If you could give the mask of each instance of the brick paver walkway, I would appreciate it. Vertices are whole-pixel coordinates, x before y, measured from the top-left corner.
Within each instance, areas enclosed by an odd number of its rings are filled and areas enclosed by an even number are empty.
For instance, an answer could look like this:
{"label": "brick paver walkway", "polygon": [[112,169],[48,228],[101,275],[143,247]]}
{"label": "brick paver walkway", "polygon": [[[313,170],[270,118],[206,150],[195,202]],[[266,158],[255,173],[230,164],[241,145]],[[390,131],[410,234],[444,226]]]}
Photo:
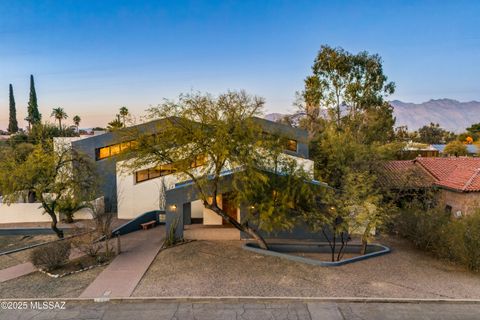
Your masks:
{"label": "brick paver walkway", "polygon": [[164,240],[165,233],[163,225],[144,231],[139,231],[131,233],[121,237],[121,243],[122,253],[113,260],[108,266],[86,289],[79,297],[84,298],[115,297],[129,297],[156,256],[159,251]]}
{"label": "brick paver walkway", "polygon": [[0,283],[3,282],[22,276],[29,274],[36,271],[35,267],[29,262],[25,262],[27,263],[22,263],[11,267],[0,270]]}
{"label": "brick paver walkway", "polygon": [[[38,271],[31,262],[25,262],[0,270],[0,283],[20,277]],[[71,260],[82,256],[84,254],[73,248],[69,257]]]}

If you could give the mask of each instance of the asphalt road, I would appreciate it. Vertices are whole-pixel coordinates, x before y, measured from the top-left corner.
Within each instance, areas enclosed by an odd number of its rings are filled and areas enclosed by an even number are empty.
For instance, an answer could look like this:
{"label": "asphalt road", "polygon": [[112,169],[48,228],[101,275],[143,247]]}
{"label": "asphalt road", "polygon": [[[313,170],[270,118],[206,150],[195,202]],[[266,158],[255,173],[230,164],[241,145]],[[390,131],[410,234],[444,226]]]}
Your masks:
{"label": "asphalt road", "polygon": [[[112,301],[108,302],[76,301],[69,300],[64,303],[60,300],[50,301],[16,301],[17,305],[10,301],[1,301],[0,319],[4,320],[37,319],[44,319],[85,320],[89,319],[116,320],[150,320],[155,319],[164,320],[213,320],[217,319],[246,320],[330,320],[377,319],[381,320],[416,319],[428,320],[473,319],[480,319],[480,303],[452,303],[448,302],[436,303],[425,302],[419,303],[338,302],[278,301],[242,301],[228,300],[224,301],[174,302],[140,300],[132,301]],[[27,307],[21,310],[8,310],[9,307],[17,309]]]}

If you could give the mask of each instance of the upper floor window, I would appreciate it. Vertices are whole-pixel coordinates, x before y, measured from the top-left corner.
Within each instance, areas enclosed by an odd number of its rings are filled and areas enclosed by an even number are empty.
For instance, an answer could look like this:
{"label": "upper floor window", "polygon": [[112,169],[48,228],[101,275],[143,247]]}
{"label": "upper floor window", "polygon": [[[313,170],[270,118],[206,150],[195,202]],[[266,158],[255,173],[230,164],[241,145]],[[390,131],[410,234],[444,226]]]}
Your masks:
{"label": "upper floor window", "polygon": [[167,164],[165,165],[161,165],[156,167],[138,171],[135,174],[135,179],[136,183],[142,182],[145,181],[159,177],[168,175],[173,173],[176,172],[176,167],[172,164]]}
{"label": "upper floor window", "polygon": [[135,142],[131,141],[127,142],[125,142],[111,145],[109,146],[98,148],[96,150],[96,160],[100,160],[114,156],[126,150],[131,148]]}
{"label": "upper floor window", "polygon": [[[285,150],[294,152],[298,152],[297,148],[298,142],[297,144],[297,140],[291,139],[287,139],[283,138],[280,140],[283,145],[284,142],[284,146]],[[263,130],[262,135],[264,139],[269,139],[272,135],[269,133]]]}
{"label": "upper floor window", "polygon": [[292,139],[288,139],[290,140],[287,140],[286,145],[286,150],[290,151],[297,152],[297,141]]}
{"label": "upper floor window", "polygon": [[[178,169],[176,163],[167,164],[161,165],[151,168],[142,170],[135,172],[135,182],[137,183],[153,179],[175,173]],[[206,162],[207,157],[203,155],[199,155],[190,165],[191,168],[195,168],[204,165]]]}

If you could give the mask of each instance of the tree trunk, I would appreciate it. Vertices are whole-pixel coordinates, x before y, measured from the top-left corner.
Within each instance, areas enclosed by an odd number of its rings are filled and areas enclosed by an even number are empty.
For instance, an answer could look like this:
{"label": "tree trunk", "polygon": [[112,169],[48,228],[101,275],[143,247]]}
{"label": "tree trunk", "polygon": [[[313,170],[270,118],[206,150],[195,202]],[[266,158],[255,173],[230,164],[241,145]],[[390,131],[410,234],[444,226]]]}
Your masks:
{"label": "tree trunk", "polygon": [[241,231],[246,233],[256,240],[260,248],[267,250],[268,250],[268,246],[264,239],[263,238],[257,231],[252,228],[251,227],[240,224],[239,222],[232,218],[222,210],[222,209],[215,205],[211,205],[207,203],[204,203],[205,207],[213,211],[219,215],[225,220],[233,225],[233,226]]}
{"label": "tree trunk", "polygon": [[51,214],[50,212],[47,212],[51,218],[52,220],[51,225],[51,229],[55,232],[58,237],[58,238],[62,239],[64,238],[64,234],[63,231],[57,228],[57,224],[58,222],[55,214]]}
{"label": "tree trunk", "polygon": [[362,238],[362,245],[360,253],[361,255],[365,255],[366,254],[367,246],[368,243],[367,240]]}
{"label": "tree trunk", "polygon": [[47,204],[43,203],[42,202],[42,206],[47,214],[51,217],[52,222],[51,223],[51,229],[55,232],[58,237],[58,238],[62,239],[64,238],[64,234],[62,230],[58,229],[57,226],[58,221],[54,211],[54,208],[53,210],[49,208]]}
{"label": "tree trunk", "polygon": [[73,214],[66,214],[65,217],[65,222],[70,224],[71,223],[75,222],[74,221],[73,218]]}

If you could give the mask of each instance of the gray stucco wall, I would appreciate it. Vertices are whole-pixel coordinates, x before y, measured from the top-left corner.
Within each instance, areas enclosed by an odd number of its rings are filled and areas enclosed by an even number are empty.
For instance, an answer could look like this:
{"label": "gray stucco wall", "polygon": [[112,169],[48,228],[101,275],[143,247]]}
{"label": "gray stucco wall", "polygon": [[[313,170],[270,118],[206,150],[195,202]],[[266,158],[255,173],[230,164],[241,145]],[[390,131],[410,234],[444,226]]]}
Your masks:
{"label": "gray stucco wall", "polygon": [[[138,125],[124,130],[120,130],[114,133],[111,132],[79,140],[72,142],[73,148],[80,151],[88,156],[95,161],[98,176],[100,180],[100,189],[102,194],[105,198],[105,207],[107,211],[113,212],[117,212],[117,192],[116,169],[116,164],[119,159],[125,160],[119,156],[114,156],[100,160],[96,160],[96,149],[118,143],[127,140],[127,130],[136,130],[142,134],[152,134],[161,130],[162,126],[167,120],[161,119]],[[308,154],[307,131],[259,118],[255,118],[265,131],[282,135],[297,141],[297,152],[285,151],[285,153],[306,158],[308,158]]]}

